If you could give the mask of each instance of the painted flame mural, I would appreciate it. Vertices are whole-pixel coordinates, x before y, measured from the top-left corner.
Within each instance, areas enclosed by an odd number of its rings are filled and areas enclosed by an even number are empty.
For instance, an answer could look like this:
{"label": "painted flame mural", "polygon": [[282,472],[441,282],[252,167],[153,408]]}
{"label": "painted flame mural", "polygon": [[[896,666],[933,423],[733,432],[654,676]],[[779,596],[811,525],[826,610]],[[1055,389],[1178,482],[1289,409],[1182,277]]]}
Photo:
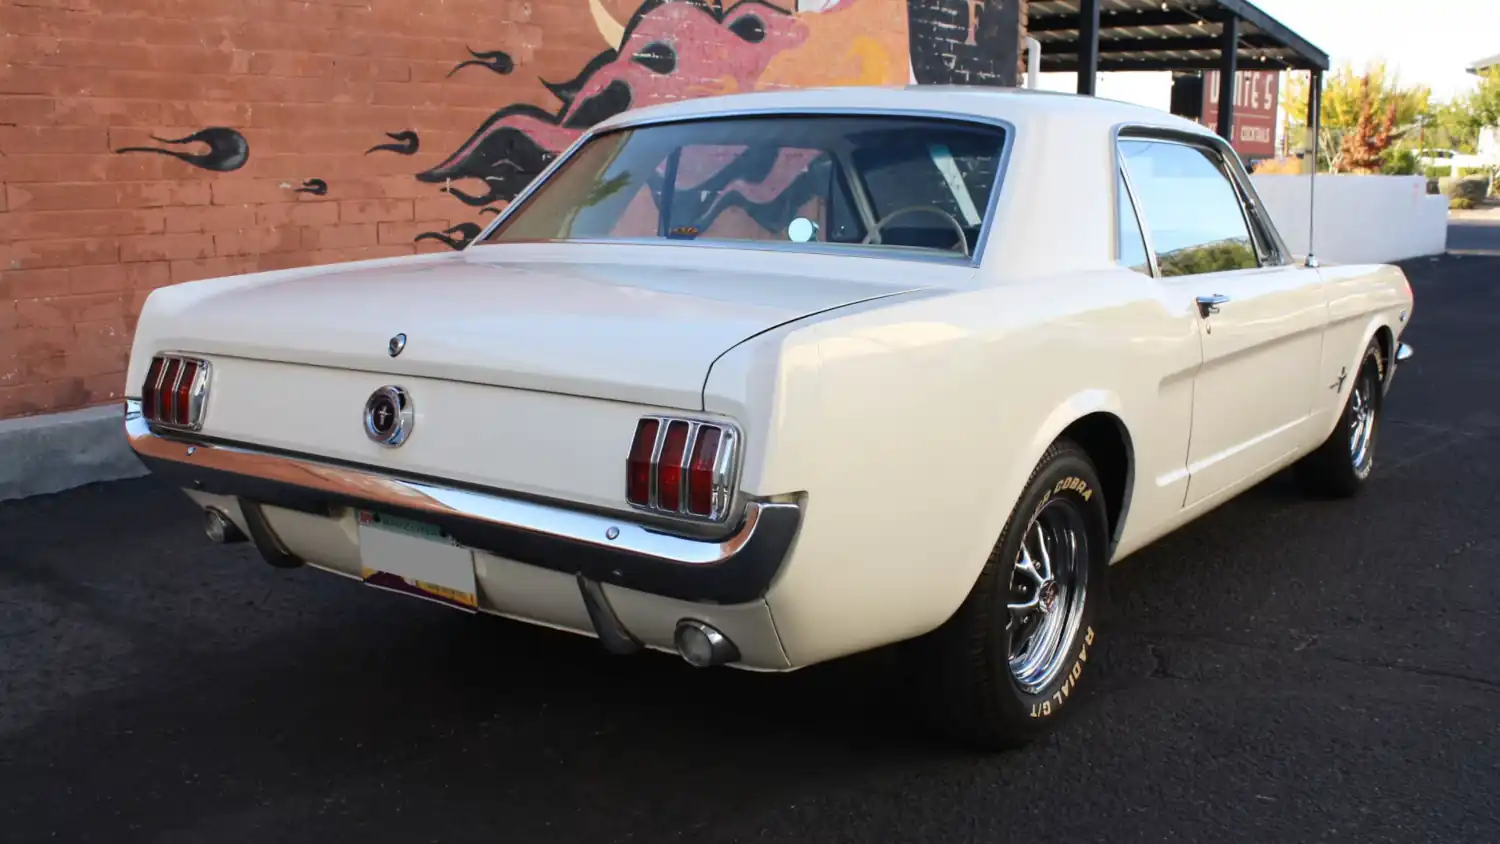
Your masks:
{"label": "painted flame mural", "polygon": [[[500,101],[534,84],[557,104],[550,108],[517,99],[493,112],[456,149],[426,150],[421,127],[396,127],[372,138],[355,154],[411,156],[432,151],[443,157],[413,176],[456,200],[455,214],[475,217],[440,231],[423,231],[414,238],[461,249],[481,231],[482,216],[495,213],[589,127],[624,110],[699,96],[792,87],[924,83],[1002,84],[1015,71],[1018,32],[1005,32],[1003,21],[1014,16],[1016,0],[537,0],[573,10],[599,40],[600,50],[567,80],[526,78],[524,63],[505,50],[469,45],[446,75],[491,74]],[[251,161],[249,140],[234,128],[209,127],[182,138],[151,138],[166,147],[128,146],[116,153],[169,155],[197,168],[225,172],[242,169]],[[339,198],[339,181],[308,177],[293,193]],[[208,151],[190,152],[173,148],[184,144]],[[556,67],[555,52],[543,63]],[[577,47],[567,39],[553,43]]]}
{"label": "painted flame mural", "polygon": [[[437,185],[467,206],[491,210],[512,198],[589,126],[628,109],[699,96],[779,88],[836,85],[885,85],[918,82],[986,81],[983,72],[957,66],[963,58],[953,46],[977,47],[976,36],[996,37],[984,25],[985,0],[802,0],[796,9],[763,0],[645,0],[621,22],[600,0],[588,0],[588,12],[607,46],[567,82],[542,81],[562,105],[551,111],[525,102],[504,106],[483,122],[463,144],[415,178]],[[481,230],[476,223],[462,223],[444,231],[419,234],[460,249]],[[947,51],[938,61],[913,59],[912,45]],[[515,64],[495,50],[487,55],[510,72]]]}

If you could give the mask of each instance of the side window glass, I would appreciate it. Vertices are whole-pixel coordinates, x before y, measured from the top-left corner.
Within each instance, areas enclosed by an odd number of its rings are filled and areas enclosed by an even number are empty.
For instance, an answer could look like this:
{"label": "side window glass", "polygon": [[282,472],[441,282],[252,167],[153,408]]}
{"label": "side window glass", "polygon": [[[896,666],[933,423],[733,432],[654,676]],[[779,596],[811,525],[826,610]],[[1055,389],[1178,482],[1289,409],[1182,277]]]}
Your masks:
{"label": "side window glass", "polygon": [[1118,221],[1117,231],[1120,263],[1132,270],[1147,275],[1151,274],[1142,231],[1124,179],[1123,170],[1117,171]]}
{"label": "side window glass", "polygon": [[1235,188],[1210,153],[1200,148],[1176,143],[1139,140],[1122,140],[1120,149],[1145,225],[1150,232],[1161,276],[1181,276],[1258,267],[1258,257]]}

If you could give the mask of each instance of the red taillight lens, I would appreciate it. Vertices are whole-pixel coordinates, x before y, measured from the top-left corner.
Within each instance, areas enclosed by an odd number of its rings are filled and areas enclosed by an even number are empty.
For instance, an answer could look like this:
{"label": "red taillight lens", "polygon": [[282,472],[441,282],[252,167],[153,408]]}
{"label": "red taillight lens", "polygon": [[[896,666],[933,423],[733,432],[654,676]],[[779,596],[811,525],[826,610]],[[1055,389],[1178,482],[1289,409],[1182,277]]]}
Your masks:
{"label": "red taillight lens", "polygon": [[175,423],[176,417],[176,402],[177,386],[183,363],[180,359],[172,358],[166,362],[164,374],[158,393],[158,420],[171,424]]}
{"label": "red taillight lens", "polygon": [[687,486],[688,513],[706,517],[713,513],[714,476],[714,467],[717,459],[721,437],[721,428],[705,425],[700,428],[688,469]]}
{"label": "red taillight lens", "polygon": [[146,419],[153,421],[159,420],[159,395],[157,387],[162,375],[163,360],[159,358],[154,358],[148,370],[142,390],[142,412]]}
{"label": "red taillight lens", "polygon": [[172,421],[179,425],[188,425],[191,421],[190,402],[193,384],[198,372],[198,363],[191,361],[183,361],[174,402],[175,416]]}
{"label": "red taillight lens", "polygon": [[674,515],[721,520],[726,517],[731,496],[729,490],[738,451],[738,437],[735,430],[726,426],[683,419],[653,416],[639,419],[627,462],[626,497],[630,504],[644,509]]}
{"label": "red taillight lens", "polygon": [[627,462],[627,500],[631,503],[640,506],[648,506],[650,498],[652,458],[659,427],[659,420],[647,418],[639,421]]}
{"label": "red taillight lens", "polygon": [[658,503],[661,509],[669,511],[677,511],[681,509],[681,502],[684,459],[690,425],[684,421],[676,420],[668,424],[658,465],[659,486],[658,491]]}
{"label": "red taillight lens", "polygon": [[163,425],[195,429],[201,424],[206,405],[210,371],[210,364],[204,360],[166,354],[153,357],[141,390],[142,415],[151,422]]}

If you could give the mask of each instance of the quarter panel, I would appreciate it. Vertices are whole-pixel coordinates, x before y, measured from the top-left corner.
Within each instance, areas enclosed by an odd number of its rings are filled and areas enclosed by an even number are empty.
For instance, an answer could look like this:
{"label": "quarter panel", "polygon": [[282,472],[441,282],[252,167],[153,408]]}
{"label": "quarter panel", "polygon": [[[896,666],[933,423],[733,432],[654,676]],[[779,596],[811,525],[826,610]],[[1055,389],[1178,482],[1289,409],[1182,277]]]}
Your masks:
{"label": "quarter panel", "polygon": [[[1152,279],[1124,270],[1022,283],[888,304],[802,326],[777,338],[776,406],[745,425],[752,432],[764,425],[767,450],[752,459],[745,476],[758,493],[806,491],[806,515],[794,554],[767,596],[791,663],[807,664],[922,634],[947,620],[967,595],[1042,451],[1064,427],[1089,412],[1106,409],[1122,418],[1135,441],[1137,466],[1129,531],[1176,514],[1182,499],[1191,396],[1191,377],[1201,359],[1192,315],[1163,302]],[[754,377],[731,384],[726,375],[756,370],[747,359],[714,371],[706,391],[707,411],[729,413],[736,389],[756,389]],[[732,355],[773,355],[763,347],[737,349]],[[797,361],[808,361],[816,350],[817,369]]]}
{"label": "quarter panel", "polygon": [[[1354,373],[1370,340],[1381,326],[1389,328],[1394,339],[1399,341],[1413,310],[1412,290],[1404,274],[1399,268],[1389,265],[1333,265],[1320,268],[1328,303],[1329,321],[1319,373],[1324,384],[1333,384],[1341,372]],[[1319,390],[1313,428],[1319,434],[1309,446],[1315,446],[1328,436],[1337,420],[1351,381],[1346,379],[1343,390]]]}

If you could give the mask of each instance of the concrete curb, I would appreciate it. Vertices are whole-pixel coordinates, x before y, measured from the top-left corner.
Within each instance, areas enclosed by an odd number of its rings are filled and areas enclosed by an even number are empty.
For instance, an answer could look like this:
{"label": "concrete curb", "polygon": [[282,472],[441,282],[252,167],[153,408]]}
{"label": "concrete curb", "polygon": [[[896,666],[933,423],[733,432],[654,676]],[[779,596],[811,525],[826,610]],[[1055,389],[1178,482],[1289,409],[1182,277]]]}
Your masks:
{"label": "concrete curb", "polygon": [[0,501],[58,492],[90,483],[142,476],[147,471],[128,446],[124,436],[123,406],[118,404],[62,413],[0,421]]}

